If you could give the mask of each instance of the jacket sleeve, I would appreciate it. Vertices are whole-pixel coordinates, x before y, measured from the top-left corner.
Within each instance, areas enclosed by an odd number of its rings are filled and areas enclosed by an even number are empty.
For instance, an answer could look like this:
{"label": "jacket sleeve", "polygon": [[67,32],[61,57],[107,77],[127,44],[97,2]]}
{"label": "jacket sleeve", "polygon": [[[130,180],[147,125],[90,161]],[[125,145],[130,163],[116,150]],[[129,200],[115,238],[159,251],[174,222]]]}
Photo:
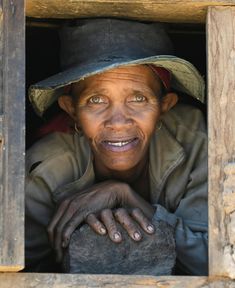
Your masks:
{"label": "jacket sleeve", "polygon": [[38,141],[27,151],[26,156],[25,206],[25,251],[26,271],[43,272],[59,272],[58,267],[55,262],[54,251],[49,242],[47,230],[48,225],[52,218],[56,210],[56,205],[55,192],[57,188],[73,181],[74,177],[77,177],[78,171],[73,168],[77,162],[74,156],[73,143],[72,135],[60,133],[55,133],[47,136]]}
{"label": "jacket sleeve", "polygon": [[177,257],[176,272],[177,274],[192,275],[208,275],[208,208],[207,185],[207,153],[204,151],[205,155],[201,155],[190,173],[186,190],[179,202],[175,210],[170,212],[165,208],[159,204],[153,205],[157,207],[154,217],[156,219],[166,221],[171,225],[175,227],[175,233]]}
{"label": "jacket sleeve", "polygon": [[52,200],[51,193],[50,189],[42,177],[37,176],[33,176],[29,174],[26,178],[26,187],[25,210],[25,247],[26,271],[39,272],[57,272],[56,265],[54,258],[53,251],[50,245],[47,234],[47,227],[52,216],[55,210],[54,203]]}

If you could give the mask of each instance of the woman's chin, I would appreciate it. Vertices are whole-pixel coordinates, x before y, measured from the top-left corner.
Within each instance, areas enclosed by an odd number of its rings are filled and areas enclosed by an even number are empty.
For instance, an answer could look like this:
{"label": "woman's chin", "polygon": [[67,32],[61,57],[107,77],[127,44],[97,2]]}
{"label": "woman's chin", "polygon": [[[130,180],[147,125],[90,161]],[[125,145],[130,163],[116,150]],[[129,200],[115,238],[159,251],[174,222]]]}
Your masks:
{"label": "woman's chin", "polygon": [[131,164],[127,165],[127,163],[124,163],[120,161],[121,162],[116,162],[116,161],[113,163],[108,163],[105,165],[108,169],[109,170],[115,172],[115,171],[120,172],[125,172],[130,170],[134,168],[135,167],[134,163],[132,166]]}
{"label": "woman's chin", "polygon": [[98,146],[98,149],[94,151],[96,166],[100,168],[98,169],[103,172],[106,170],[107,174],[111,173],[111,175],[124,175],[126,172],[128,176],[130,171],[132,175],[138,167],[142,165],[146,158],[146,152],[140,140],[136,138],[128,144],[124,145],[113,145],[109,143],[102,143],[102,145]]}
{"label": "woman's chin", "polygon": [[[127,172],[132,170],[135,169],[140,161],[139,159],[132,159],[124,157],[121,157],[117,159],[117,157],[113,158],[115,159],[109,158],[108,161],[102,161],[104,166],[110,171],[117,172]],[[105,160],[104,158],[103,160]]]}

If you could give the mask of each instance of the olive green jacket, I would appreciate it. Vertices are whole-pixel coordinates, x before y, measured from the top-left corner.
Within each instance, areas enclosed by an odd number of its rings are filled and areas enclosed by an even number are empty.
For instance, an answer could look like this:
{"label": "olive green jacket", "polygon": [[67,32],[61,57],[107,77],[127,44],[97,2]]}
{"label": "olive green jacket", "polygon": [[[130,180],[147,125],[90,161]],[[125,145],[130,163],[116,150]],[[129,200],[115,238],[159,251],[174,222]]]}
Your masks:
{"label": "olive green jacket", "polygon": [[[200,111],[190,106],[179,104],[171,110],[165,114],[162,120],[163,124],[160,130],[156,131],[152,138],[149,151],[150,155],[149,174],[151,203],[157,208],[154,217],[167,222],[175,228],[175,232],[177,259],[177,270],[184,274],[207,275],[208,257],[207,248],[208,244],[207,183],[207,138],[204,119]],[[95,184],[95,178],[90,148],[84,136],[59,133],[54,133],[37,142],[27,153],[26,162],[26,245],[26,266],[30,270],[38,271],[46,269],[45,263],[49,262],[52,250],[49,244],[46,228],[56,209],[56,204],[66,197]]]}

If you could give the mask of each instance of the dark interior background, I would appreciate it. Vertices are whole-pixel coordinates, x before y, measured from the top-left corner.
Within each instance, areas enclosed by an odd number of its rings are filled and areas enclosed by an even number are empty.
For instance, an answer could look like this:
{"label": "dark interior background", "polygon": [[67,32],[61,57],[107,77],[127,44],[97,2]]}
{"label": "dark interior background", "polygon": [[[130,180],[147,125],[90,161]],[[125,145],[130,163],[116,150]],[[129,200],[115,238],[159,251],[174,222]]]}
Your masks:
{"label": "dark interior background", "polygon": [[[31,19],[27,19],[26,34],[26,91],[28,91],[29,86],[58,72],[59,70],[59,57],[60,45],[58,37],[58,30],[63,21],[61,20],[54,20],[50,21],[41,19],[39,20]],[[172,23],[168,24],[170,36],[173,42],[175,49],[175,55],[185,59],[193,63],[205,79],[206,81],[206,48],[205,25],[197,24],[177,24]],[[33,134],[40,126],[44,124],[57,113],[59,108],[55,105],[47,111],[43,118],[38,117],[34,112],[30,104],[27,96],[26,104],[26,144],[28,148],[34,142]],[[202,106],[198,103],[192,103],[200,106],[204,113],[206,113],[206,107]]]}

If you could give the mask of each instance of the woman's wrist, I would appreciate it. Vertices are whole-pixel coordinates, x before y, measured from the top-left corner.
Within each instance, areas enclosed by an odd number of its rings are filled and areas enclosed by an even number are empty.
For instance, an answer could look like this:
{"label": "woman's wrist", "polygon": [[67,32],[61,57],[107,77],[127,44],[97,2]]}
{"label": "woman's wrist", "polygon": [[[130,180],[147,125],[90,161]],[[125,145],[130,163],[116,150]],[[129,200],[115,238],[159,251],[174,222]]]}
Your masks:
{"label": "woman's wrist", "polygon": [[130,208],[137,208],[141,209],[144,214],[145,214],[147,218],[152,219],[152,218],[154,215],[156,208],[154,207],[137,193],[136,193],[128,184],[129,188],[127,191],[127,197],[125,201],[126,206]]}
{"label": "woman's wrist", "polygon": [[131,206],[131,202],[133,198],[133,192],[134,192],[129,185],[130,184],[124,183],[118,183],[119,187],[118,191],[120,191],[117,194],[118,202],[121,207],[129,207]]}

